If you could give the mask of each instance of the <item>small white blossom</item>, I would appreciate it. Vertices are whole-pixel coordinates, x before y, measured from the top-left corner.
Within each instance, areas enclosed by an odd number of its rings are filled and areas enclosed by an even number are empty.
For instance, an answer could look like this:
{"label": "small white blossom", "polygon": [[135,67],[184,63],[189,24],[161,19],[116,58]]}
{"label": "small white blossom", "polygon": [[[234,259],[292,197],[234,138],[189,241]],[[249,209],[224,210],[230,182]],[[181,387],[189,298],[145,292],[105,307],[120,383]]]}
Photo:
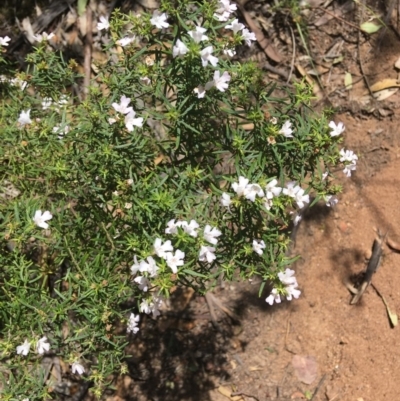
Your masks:
{"label": "small white blossom", "polygon": [[136,114],[137,113],[133,110],[126,114],[124,120],[126,129],[130,132],[132,132],[133,131],[135,126],[138,127],[142,127],[143,125],[143,120],[145,120],[141,117],[135,118]]}
{"label": "small white blossom", "polygon": [[252,46],[252,41],[256,41],[257,40],[255,34],[256,33],[250,32],[246,27],[242,32],[242,38],[250,48],[251,44]]}
{"label": "small white blossom", "polygon": [[356,164],[348,164],[348,166],[347,164],[343,170],[344,174],[348,177],[352,176],[351,175],[351,171],[357,170],[356,169]]}
{"label": "small white blossom", "polygon": [[329,172],[327,171],[324,173],[323,173],[321,178],[323,182],[325,179],[326,179],[329,174]]}
{"label": "small white blossom", "polygon": [[230,17],[230,13],[228,12],[224,12],[221,14],[214,13],[214,16],[218,21],[223,22],[228,21]]}
{"label": "small white blossom", "polygon": [[236,50],[234,49],[225,47],[223,50],[223,53],[226,55],[230,57],[234,57],[236,54]]}
{"label": "small white blossom", "polygon": [[227,21],[230,17],[231,13],[237,10],[237,5],[235,4],[231,4],[229,0],[220,0],[218,3],[218,7],[215,14],[213,15],[220,21]]}
{"label": "small white blossom", "polygon": [[293,220],[294,227],[295,226],[297,226],[302,219],[302,215],[300,214],[296,214]]}
{"label": "small white blossom", "polygon": [[115,118],[110,118],[112,117],[108,118],[108,122],[111,126],[112,125],[118,120]]}
{"label": "small white blossom", "polygon": [[21,112],[18,119],[18,122],[21,126],[22,127],[28,124],[31,124],[32,122],[32,121],[30,117],[30,110],[29,108],[26,112],[24,111]]}
{"label": "small white blossom", "polygon": [[133,108],[132,107],[128,107],[131,100],[131,98],[128,98],[124,95],[122,95],[119,105],[117,102],[112,103],[112,107],[118,112],[122,114],[128,114],[133,111]]}
{"label": "small white blossom", "polygon": [[78,373],[76,374],[82,375],[85,371],[85,369],[83,365],[76,361],[72,363],[71,369],[73,374]]}
{"label": "small white blossom", "polygon": [[47,341],[47,337],[41,337],[43,338],[39,339],[36,345],[36,349],[37,353],[42,354],[45,352],[49,351],[50,347],[50,345]]}
{"label": "small white blossom", "polygon": [[137,256],[135,254],[134,259],[134,263],[130,268],[132,276],[133,275],[135,275],[139,270],[140,272],[140,264],[137,260]]}
{"label": "small white blossom", "polygon": [[155,277],[159,268],[156,263],[154,259],[150,256],[148,257],[147,258],[147,262],[143,260],[143,261],[140,262],[139,267],[140,272],[148,272],[151,277]]}
{"label": "small white blossom", "polygon": [[28,83],[25,81],[24,81],[18,77],[16,77],[11,79],[10,80],[10,84],[14,86],[18,87],[22,90],[24,90]]}
{"label": "small white blossom", "polygon": [[41,210],[37,210],[35,213],[33,220],[35,224],[39,227],[44,229],[48,229],[49,226],[46,222],[46,221],[51,220],[53,216],[52,215],[49,211],[45,211],[42,215],[42,211]]}
{"label": "small white blossom", "polygon": [[242,176],[240,176],[239,179],[238,183],[233,183],[232,186],[233,189],[239,197],[245,195],[247,184],[248,186],[249,180]]}
{"label": "small white blossom", "polygon": [[184,232],[195,238],[196,238],[198,234],[196,230],[199,228],[199,224],[194,220],[191,220],[190,223],[185,222],[187,221],[181,222],[182,229],[183,227]]}
{"label": "small white blossom", "polygon": [[48,41],[55,37],[54,33],[47,34],[46,32],[41,33],[43,34],[38,34],[34,36],[35,40],[40,43],[43,41]]}
{"label": "small white blossom", "polygon": [[150,314],[151,312],[151,301],[149,300],[143,300],[140,305],[139,308],[140,312],[143,313]]}
{"label": "small white blossom", "polygon": [[170,24],[165,21],[169,18],[168,17],[166,13],[162,13],[162,14],[157,10],[155,10],[151,19],[150,18],[150,23],[154,26],[159,29],[168,28]]}
{"label": "small white blossom", "polygon": [[58,133],[58,139],[62,140],[61,139],[69,132],[69,127],[70,126],[66,125],[62,128],[58,125],[52,128],[54,129],[52,130],[54,133]]}
{"label": "small white blossom", "polygon": [[324,197],[326,204],[326,206],[330,207],[334,207],[338,202],[338,198],[336,196],[332,195],[327,195]]}
{"label": "small white blossom", "polygon": [[300,186],[296,185],[296,182],[292,181],[291,181],[286,184],[286,188],[284,188],[282,192],[286,195],[291,197],[295,198],[298,191],[301,189]]}
{"label": "small white blossom", "polygon": [[276,288],[273,288],[270,295],[266,298],[266,302],[271,305],[273,305],[274,301],[276,303],[281,303],[281,299]]}
{"label": "small white blossom", "polygon": [[106,17],[102,16],[100,18],[100,22],[97,23],[97,28],[99,31],[104,30],[108,30],[110,26],[109,21]]}
{"label": "small white blossom", "polygon": [[204,87],[200,85],[193,90],[193,91],[197,96],[199,98],[204,98],[204,97],[206,93],[206,91]]}
{"label": "small white blossom", "polygon": [[24,343],[21,345],[16,347],[17,353],[18,355],[22,355],[25,356],[29,353],[31,344],[29,343],[27,339],[25,339]]}
{"label": "small white blossom", "polygon": [[140,290],[147,292],[150,286],[150,283],[148,279],[144,276],[137,276],[134,280],[138,285]]}
{"label": "small white blossom", "polygon": [[217,69],[214,73],[214,79],[205,85],[205,89],[208,90],[212,87],[215,86],[219,91],[224,92],[228,87],[228,83],[231,79],[231,77],[227,71],[226,71],[221,75],[219,71]]}
{"label": "small white blossom", "polygon": [[351,150],[345,150],[343,147],[339,152],[342,157],[340,159],[341,162],[347,161],[351,163],[351,164],[355,164],[357,162],[358,158],[358,156]]}
{"label": "small white blossom", "polygon": [[309,203],[309,195],[304,195],[305,190],[301,188],[298,188],[300,189],[296,192],[295,199],[297,204],[299,208],[303,208],[304,207],[304,203]]}
{"label": "small white blossom", "polygon": [[264,196],[264,192],[260,186],[261,185],[255,184],[250,184],[246,186],[245,193],[245,198],[253,202],[255,201],[255,197],[257,196],[262,197]]}
{"label": "small white blossom", "polygon": [[139,330],[138,323],[140,320],[140,314],[136,315],[132,313],[131,313],[130,317],[128,321],[127,328],[127,332],[129,333],[133,332],[135,335]]}
{"label": "small white blossom", "polygon": [[277,187],[277,183],[278,183],[277,179],[272,179],[266,186],[266,195],[267,199],[271,199],[275,196],[279,196],[282,191],[282,189],[281,187]]}
{"label": "small white blossom", "polygon": [[245,25],[241,23],[239,23],[238,19],[235,19],[229,24],[225,26],[225,30],[226,29],[232,30],[234,34],[235,34],[240,31],[244,29],[245,27]]}
{"label": "small white blossom", "polygon": [[116,43],[123,47],[125,47],[132,43],[136,41],[136,36],[135,36],[132,34],[129,35],[116,41]]}
{"label": "small white blossom", "polygon": [[167,228],[165,229],[165,233],[168,234],[173,234],[173,235],[178,233],[178,227],[182,227],[182,226],[184,222],[180,221],[175,222],[175,219],[171,219],[167,224]]}
{"label": "small white blossom", "polygon": [[216,258],[215,253],[215,249],[214,247],[206,246],[201,246],[200,252],[199,255],[199,261],[203,262],[207,261],[208,263],[212,263]]}
{"label": "small white blossom", "polygon": [[289,120],[285,122],[282,127],[279,131],[279,133],[283,135],[288,138],[292,138],[293,137],[292,132],[293,134],[293,130],[291,128],[292,124]]}
{"label": "small white blossom", "polygon": [[255,252],[259,255],[262,255],[263,253],[263,248],[264,250],[266,246],[264,241],[263,240],[257,241],[258,240],[253,240],[252,247],[254,251]]}
{"label": "small white blossom", "polygon": [[202,59],[202,66],[205,67],[210,63],[215,68],[218,62],[218,58],[212,55],[213,51],[213,46],[209,46],[200,51],[201,61]]}
{"label": "small white blossom", "polygon": [[341,122],[337,123],[339,124],[337,126],[334,121],[330,121],[329,126],[332,130],[330,133],[331,137],[337,136],[342,134],[345,130],[345,127],[343,123]]}
{"label": "small white blossom", "polygon": [[11,38],[7,36],[3,37],[0,37],[0,46],[7,46],[10,44],[8,43],[11,39]]}
{"label": "small white blossom", "polygon": [[217,238],[222,234],[220,230],[219,230],[215,227],[212,228],[210,225],[206,225],[204,231],[203,235],[205,240],[210,243],[214,245],[216,245],[218,241],[218,239]]}
{"label": "small white blossom", "polygon": [[301,293],[302,292],[295,287],[297,287],[297,283],[296,285],[290,285],[286,287],[287,294],[286,297],[287,300],[290,301],[294,298],[291,297],[293,297],[296,299],[298,299]]}
{"label": "small white blossom", "polygon": [[179,39],[176,42],[175,46],[173,48],[173,57],[175,58],[178,56],[182,56],[188,53],[189,50],[185,44]]}
{"label": "small white blossom", "polygon": [[231,204],[231,198],[229,194],[225,193],[223,193],[220,200],[221,205],[225,207],[229,207]]}
{"label": "small white blossom", "polygon": [[278,275],[278,277],[281,282],[286,285],[292,285],[297,284],[297,281],[295,277],[294,278],[295,271],[288,268],[285,268],[287,269],[283,272],[279,272]]}
{"label": "small white blossom", "polygon": [[278,121],[279,120],[275,117],[271,117],[269,121],[270,121],[271,124],[276,125]]}
{"label": "small white blossom", "polygon": [[43,98],[43,99],[41,103],[42,105],[42,109],[45,110],[49,108],[52,104],[53,102],[51,98],[50,97],[47,97]]}
{"label": "small white blossom", "polygon": [[163,239],[157,238],[154,243],[154,250],[157,255],[158,256],[162,258],[166,259],[166,253],[174,250],[173,249],[173,248],[170,240],[165,241],[163,245],[162,240]]}
{"label": "small white blossom", "polygon": [[273,204],[272,199],[267,199],[269,198],[265,197],[261,200],[263,200],[264,207],[268,210],[270,210],[272,208]]}
{"label": "small white blossom", "polygon": [[176,274],[179,266],[183,266],[184,262],[183,258],[185,257],[185,253],[177,249],[174,254],[169,252],[166,255],[166,260],[168,267],[170,267],[173,273]]}
{"label": "small white blossom", "polygon": [[188,35],[191,36],[195,43],[199,43],[204,40],[208,40],[208,36],[207,36],[203,34],[207,31],[205,28],[198,26],[196,26],[196,29],[188,32]]}

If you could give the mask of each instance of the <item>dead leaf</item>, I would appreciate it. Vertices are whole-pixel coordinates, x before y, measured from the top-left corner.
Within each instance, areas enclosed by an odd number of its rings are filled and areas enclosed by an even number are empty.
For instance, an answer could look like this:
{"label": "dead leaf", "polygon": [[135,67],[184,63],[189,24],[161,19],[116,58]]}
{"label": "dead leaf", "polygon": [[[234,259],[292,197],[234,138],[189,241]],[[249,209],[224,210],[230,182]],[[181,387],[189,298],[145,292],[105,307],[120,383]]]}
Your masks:
{"label": "dead leaf", "polygon": [[396,313],[391,311],[387,302],[383,295],[381,295],[381,297],[385,305],[388,315],[390,322],[393,327],[396,327],[398,323],[398,317]]}
{"label": "dead leaf", "polygon": [[345,74],[344,82],[346,90],[348,90],[352,89],[352,77],[351,73],[347,72]]}
{"label": "dead leaf", "polygon": [[400,244],[392,240],[388,237],[386,240],[386,243],[389,247],[390,248],[395,251],[400,252]]}
{"label": "dead leaf", "polygon": [[302,382],[306,384],[310,384],[316,379],[317,375],[317,364],[313,356],[305,356],[295,355],[292,359],[292,364],[295,370],[296,375],[298,379]]}
{"label": "dead leaf", "polygon": [[393,79],[387,78],[389,79],[384,79],[373,84],[370,88],[372,92],[377,92],[382,90],[385,89],[396,87],[400,87],[400,83],[397,79]]}
{"label": "dead leaf", "polygon": [[398,91],[399,88],[387,88],[389,89],[385,89],[373,93],[374,98],[379,101],[382,101],[388,98]]}
{"label": "dead leaf", "polygon": [[243,401],[243,398],[240,396],[231,396],[232,392],[233,392],[231,388],[229,387],[220,386],[218,389],[218,393],[219,392],[223,395],[228,398],[232,401]]}

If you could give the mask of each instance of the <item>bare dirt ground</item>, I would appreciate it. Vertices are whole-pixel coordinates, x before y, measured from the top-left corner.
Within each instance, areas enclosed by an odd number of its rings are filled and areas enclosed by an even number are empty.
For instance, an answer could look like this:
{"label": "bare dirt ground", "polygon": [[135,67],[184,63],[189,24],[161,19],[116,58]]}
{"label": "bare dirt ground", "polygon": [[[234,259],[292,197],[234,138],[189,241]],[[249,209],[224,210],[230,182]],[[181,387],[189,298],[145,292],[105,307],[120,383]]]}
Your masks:
{"label": "bare dirt ground", "polygon": [[[400,348],[397,340],[399,327],[392,327],[383,300],[371,285],[357,305],[350,305],[351,295],[344,283],[352,276],[365,270],[377,229],[388,233],[393,240],[400,241],[400,148],[399,115],[400,97],[396,87],[398,74],[394,66],[400,55],[400,43],[397,31],[397,14],[378,2],[371,2],[367,5],[392,26],[367,36],[356,28],[372,15],[351,1],[319,3],[307,16],[307,41],[314,64],[312,65],[299,35],[283,19],[288,17],[281,13],[279,22],[264,2],[247,3],[248,14],[264,28],[270,27],[269,38],[283,59],[271,69],[271,62],[260,49],[255,56],[262,62],[267,62],[268,78],[279,80],[292,69],[298,79],[300,70],[316,83],[313,71],[317,70],[322,84],[317,92],[321,103],[337,108],[336,122],[341,121],[346,124],[345,147],[353,150],[360,156],[357,170],[349,180],[339,170],[338,175],[344,189],[338,205],[333,209],[318,205],[306,215],[299,228],[294,252],[302,257],[294,266],[302,292],[300,299],[271,307],[264,301],[266,294],[258,298],[258,283],[232,283],[212,293],[235,314],[233,320],[217,308],[218,328],[214,327],[204,298],[186,293],[177,297],[178,313],[174,318],[164,316],[135,344],[131,344],[132,364],[138,370],[121,380],[112,400],[205,400],[216,401],[279,400],[370,401],[399,399],[398,381],[400,377]],[[371,281],[393,311],[400,311],[400,256],[384,245],[383,262]],[[301,383],[292,362],[295,356],[308,357],[317,364],[317,373],[310,384]],[[386,99],[376,100],[369,95],[366,79],[372,92],[389,88]],[[351,74],[353,84],[351,90],[343,85],[346,72]],[[157,366],[148,362],[153,354],[158,356]],[[153,347],[139,345],[145,337]],[[295,36],[296,46],[292,43],[291,29]]]}

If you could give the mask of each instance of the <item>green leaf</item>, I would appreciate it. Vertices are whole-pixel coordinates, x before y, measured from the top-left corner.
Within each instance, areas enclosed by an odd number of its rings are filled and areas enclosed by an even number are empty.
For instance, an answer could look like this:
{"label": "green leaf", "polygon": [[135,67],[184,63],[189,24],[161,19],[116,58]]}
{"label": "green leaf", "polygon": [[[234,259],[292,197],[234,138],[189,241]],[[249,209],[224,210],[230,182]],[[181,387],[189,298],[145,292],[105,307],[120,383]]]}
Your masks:
{"label": "green leaf", "polygon": [[377,32],[383,26],[372,22],[366,22],[360,25],[360,29],[365,32],[371,34]]}
{"label": "green leaf", "polygon": [[85,12],[88,0],[78,0],[77,7],[79,17],[80,15],[81,17],[84,13]]}

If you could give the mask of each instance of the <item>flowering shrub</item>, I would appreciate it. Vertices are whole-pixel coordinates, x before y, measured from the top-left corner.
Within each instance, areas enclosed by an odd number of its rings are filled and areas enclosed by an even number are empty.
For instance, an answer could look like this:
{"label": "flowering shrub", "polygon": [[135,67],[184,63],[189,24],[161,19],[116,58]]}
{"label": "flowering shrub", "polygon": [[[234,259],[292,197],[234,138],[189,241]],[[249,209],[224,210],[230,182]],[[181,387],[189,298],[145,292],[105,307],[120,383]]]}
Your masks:
{"label": "flowering shrub", "polygon": [[[32,401],[55,397],[54,386],[41,363],[44,354],[56,355],[70,365],[70,374],[92,381],[94,393],[99,397],[114,373],[125,372],[124,349],[129,336],[138,335],[142,313],[156,318],[162,305],[177,285],[191,286],[202,294],[220,278],[227,280],[261,277],[263,285],[272,282],[272,290],[266,299],[267,304],[299,297],[300,291],[287,254],[291,224],[297,224],[305,207],[323,198],[332,207],[341,188],[334,184],[332,169],[342,162],[346,176],[356,167],[357,156],[350,151],[339,150],[344,126],[329,121],[329,114],[315,115],[310,107],[311,91],[303,82],[284,98],[273,98],[274,84],[266,81],[254,63],[234,61],[236,46],[251,46],[256,37],[234,17],[236,6],[227,0],[200,3],[163,1],[162,10],[150,15],[123,15],[116,11],[110,21],[103,16],[97,24],[109,61],[97,67],[98,73],[85,100],[80,102],[75,87],[80,80],[75,60],[67,62],[50,48],[54,36],[43,33],[37,40],[35,51],[28,56],[29,71],[14,75],[0,54],[1,132],[0,224],[2,247],[0,258],[0,351],[6,385],[1,388],[2,399],[11,400],[27,397]],[[8,46],[9,38],[0,38],[0,50]]]}

